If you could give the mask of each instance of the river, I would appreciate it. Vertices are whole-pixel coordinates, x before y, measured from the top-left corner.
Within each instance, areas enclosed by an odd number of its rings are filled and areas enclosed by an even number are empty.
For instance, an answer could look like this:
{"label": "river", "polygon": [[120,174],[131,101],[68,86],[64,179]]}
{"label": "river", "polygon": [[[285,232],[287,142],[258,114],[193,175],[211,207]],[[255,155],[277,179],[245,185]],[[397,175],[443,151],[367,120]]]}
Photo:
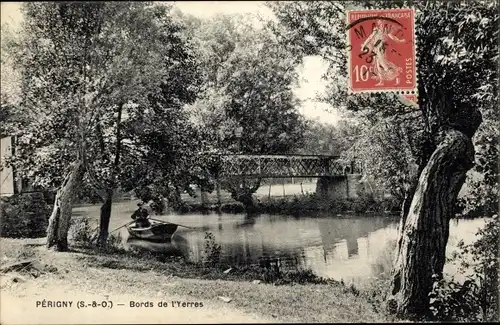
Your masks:
{"label": "river", "polygon": [[[279,260],[284,269],[310,269],[317,275],[338,280],[355,281],[379,276],[383,272],[387,272],[391,265],[394,244],[397,236],[398,219],[381,216],[337,215],[312,213],[308,216],[272,215],[263,214],[251,217],[244,214],[191,213],[191,214],[173,214],[154,217],[167,221],[197,228],[193,229],[179,227],[169,244],[159,244],[129,239],[125,228],[118,230],[126,247],[137,246],[181,254],[193,261],[200,261],[205,247],[205,233],[210,231],[221,248],[221,260],[232,265],[258,264],[265,259]],[[447,255],[451,254],[461,238],[468,244],[474,240],[476,231],[484,225],[484,219],[456,220],[451,221]],[[113,206],[110,231],[130,221],[130,216],[136,207],[135,201],[116,202]],[[98,220],[99,206],[88,205],[75,207],[73,217],[87,217],[94,221]],[[448,264],[444,271],[452,274],[455,270]]]}

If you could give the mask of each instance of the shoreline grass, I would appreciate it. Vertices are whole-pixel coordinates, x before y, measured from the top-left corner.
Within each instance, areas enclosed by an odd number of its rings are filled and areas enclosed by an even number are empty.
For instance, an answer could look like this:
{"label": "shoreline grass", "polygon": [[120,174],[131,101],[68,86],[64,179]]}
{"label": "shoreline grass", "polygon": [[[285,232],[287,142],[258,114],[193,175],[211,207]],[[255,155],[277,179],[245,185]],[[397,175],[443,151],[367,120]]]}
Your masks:
{"label": "shoreline grass", "polygon": [[[357,198],[350,198],[334,200],[328,200],[322,199],[314,194],[297,195],[293,195],[285,197],[258,198],[258,205],[252,208],[252,213],[285,214],[292,214],[297,215],[315,212],[351,213],[362,214],[374,214],[399,215],[399,206],[394,206],[389,199],[375,201],[370,198],[361,197]],[[178,213],[205,212],[210,212],[217,211],[225,213],[243,213],[248,211],[242,203],[233,200],[233,202],[224,202],[219,205],[215,202],[209,201],[204,204],[193,199],[189,200],[183,200],[183,205],[173,211]]]}
{"label": "shoreline grass", "polygon": [[[30,240],[1,238],[2,250],[1,266],[25,259],[36,259],[40,265],[50,266],[51,271],[37,278],[30,278],[24,283],[10,291],[20,293],[21,286],[49,286],[60,281],[89,292],[105,290],[111,294],[123,293],[150,294],[154,297],[165,284],[169,282],[167,293],[177,296],[190,297],[205,301],[217,300],[218,295],[233,298],[232,306],[242,310],[258,314],[278,322],[358,322],[389,321],[388,317],[379,306],[375,306],[370,292],[362,292],[352,285],[348,286],[341,282],[319,278],[307,271],[285,274],[282,278],[268,283],[257,277],[261,274],[259,270],[248,268],[235,268],[229,273],[224,273],[225,265],[211,266],[197,266],[178,257],[173,257],[160,261],[142,252],[98,251],[88,248],[74,246],[71,252],[58,253],[45,249],[43,238]],[[77,285],[83,279],[85,287]]]}

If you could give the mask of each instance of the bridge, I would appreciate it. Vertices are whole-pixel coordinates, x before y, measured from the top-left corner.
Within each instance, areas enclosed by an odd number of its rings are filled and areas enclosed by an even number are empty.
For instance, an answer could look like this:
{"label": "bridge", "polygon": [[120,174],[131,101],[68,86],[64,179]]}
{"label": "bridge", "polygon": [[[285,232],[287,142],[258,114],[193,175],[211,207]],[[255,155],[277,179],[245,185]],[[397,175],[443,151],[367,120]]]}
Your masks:
{"label": "bridge", "polygon": [[361,173],[361,166],[358,162],[342,160],[337,156],[315,155],[291,155],[286,154],[280,155],[255,155],[233,154],[221,155],[221,170],[218,177],[268,178],[297,177],[311,178],[314,177],[336,177],[345,176],[349,174],[357,174]]}
{"label": "bridge", "polygon": [[290,154],[274,155],[256,155],[234,154],[219,155],[221,162],[218,179],[239,178],[283,178],[287,177],[302,178],[318,178],[316,185],[316,193],[321,197],[335,199],[355,198],[364,185],[360,181],[361,177],[362,167],[360,163],[356,161],[349,161],[341,159],[337,156],[315,155],[294,155]]}

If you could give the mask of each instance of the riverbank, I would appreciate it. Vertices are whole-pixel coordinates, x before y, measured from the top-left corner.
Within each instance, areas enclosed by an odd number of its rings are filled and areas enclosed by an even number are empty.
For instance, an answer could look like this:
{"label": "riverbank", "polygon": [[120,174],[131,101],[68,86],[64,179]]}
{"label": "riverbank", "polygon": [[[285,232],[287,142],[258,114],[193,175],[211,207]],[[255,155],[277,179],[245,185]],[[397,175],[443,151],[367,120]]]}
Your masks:
{"label": "riverbank", "polygon": [[[251,208],[253,213],[282,214],[302,214],[312,212],[325,212],[366,214],[373,213],[391,215],[399,215],[399,205],[389,198],[376,200],[369,196],[364,197],[329,200],[321,198],[314,193],[294,195],[280,197],[274,196],[261,196],[255,195],[257,204]],[[248,209],[241,203],[227,198],[219,204],[212,199],[207,199],[205,203],[198,202],[197,198],[184,197],[182,206],[175,212],[182,213],[219,211],[225,213],[244,213]]]}
{"label": "riverbank", "polygon": [[[292,281],[282,285],[267,283],[255,278],[259,274],[254,270],[222,270],[222,268],[198,267],[177,257],[159,261],[148,255],[139,256],[119,251],[109,252],[97,252],[91,249],[77,248],[70,252],[60,253],[49,251],[43,246],[44,239],[23,240],[2,238],[2,267],[23,260],[33,261],[39,270],[34,272],[27,269],[2,275],[2,304],[10,308],[2,308],[1,320],[3,324],[37,322],[48,323],[105,323],[158,322],[179,323],[196,322],[209,323],[232,322],[381,322],[390,321],[373,299],[372,293],[334,281],[311,280],[316,283],[298,284]],[[36,301],[61,299],[82,300],[84,296],[91,300],[103,300],[105,295],[115,303],[125,303],[125,307],[114,306],[112,310],[102,311],[72,308],[63,318],[54,316],[54,309],[36,307]],[[158,303],[165,301],[197,302],[204,307],[157,307]],[[150,301],[155,307],[130,307],[130,301]],[[20,314],[22,308],[26,308],[24,313]]]}

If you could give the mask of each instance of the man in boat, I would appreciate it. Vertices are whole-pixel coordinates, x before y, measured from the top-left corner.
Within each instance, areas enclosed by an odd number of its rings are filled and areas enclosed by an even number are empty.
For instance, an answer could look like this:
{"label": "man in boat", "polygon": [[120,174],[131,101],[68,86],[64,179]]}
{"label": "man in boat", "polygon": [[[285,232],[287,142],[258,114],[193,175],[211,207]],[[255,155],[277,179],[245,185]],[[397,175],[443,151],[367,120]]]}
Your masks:
{"label": "man in boat", "polygon": [[132,214],[131,218],[135,220],[136,227],[142,228],[146,228],[150,226],[151,225],[148,219],[149,217],[149,213],[143,202],[140,202],[137,204],[139,208]]}

